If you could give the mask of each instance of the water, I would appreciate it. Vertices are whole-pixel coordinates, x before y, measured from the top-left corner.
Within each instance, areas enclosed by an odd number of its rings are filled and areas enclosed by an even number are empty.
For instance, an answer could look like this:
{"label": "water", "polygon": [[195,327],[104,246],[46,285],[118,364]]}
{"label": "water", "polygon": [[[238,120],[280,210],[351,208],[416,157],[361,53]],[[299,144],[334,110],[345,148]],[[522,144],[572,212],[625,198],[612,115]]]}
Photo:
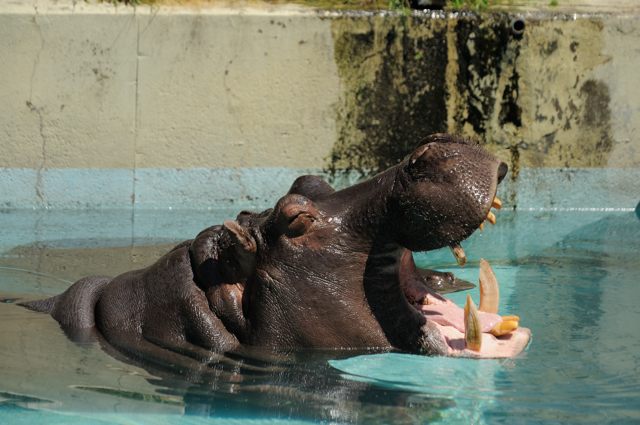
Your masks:
{"label": "water", "polygon": [[[0,214],[0,295],[5,301],[0,307],[0,423],[182,424],[237,423],[506,423],[511,424],[564,423],[640,423],[640,220],[634,212],[500,212],[497,225],[477,234],[463,245],[471,261],[462,271],[456,267],[448,250],[416,255],[419,265],[432,264],[475,282],[479,257],[489,259],[501,284],[501,312],[521,315],[521,324],[532,329],[533,339],[526,352],[512,360],[474,360],[424,357],[397,353],[299,353],[277,356],[257,351],[219,357],[208,373],[141,367],[96,344],[77,344],[68,339],[51,318],[15,306],[12,298],[33,298],[61,292],[72,280],[89,273],[111,274],[147,264],[173,243],[194,236],[201,228],[233,216],[231,211],[186,212],[53,212],[33,211]],[[465,293],[450,296],[460,304]],[[477,302],[477,290],[470,290]]]}

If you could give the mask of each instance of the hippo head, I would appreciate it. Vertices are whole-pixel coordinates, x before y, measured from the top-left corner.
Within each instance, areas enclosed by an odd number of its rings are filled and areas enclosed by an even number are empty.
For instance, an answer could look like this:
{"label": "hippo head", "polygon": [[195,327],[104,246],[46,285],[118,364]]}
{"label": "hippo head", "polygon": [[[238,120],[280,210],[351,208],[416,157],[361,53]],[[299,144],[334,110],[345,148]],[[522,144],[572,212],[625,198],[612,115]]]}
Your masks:
{"label": "hippo head", "polygon": [[469,237],[487,218],[497,191],[497,186],[507,173],[507,166],[488,153],[477,144],[472,144],[464,139],[453,139],[445,135],[435,135],[429,138],[429,142],[416,149],[399,167],[390,207],[393,217],[395,241],[413,251],[423,251],[436,249],[446,246],[455,247],[463,240]]}
{"label": "hippo head", "polygon": [[[507,172],[507,166],[474,143],[447,135],[433,135],[402,162],[367,181],[340,191],[335,191],[320,178],[309,176],[299,178],[288,193],[272,209],[259,214],[241,213],[237,220],[253,240],[255,261],[247,275],[242,301],[246,324],[245,343],[280,348],[396,349],[433,354],[502,357],[515,355],[523,349],[529,338],[526,330],[500,338],[485,334],[487,351],[471,351],[464,347],[464,329],[455,329],[453,317],[450,321],[433,320],[423,307],[408,301],[405,291],[406,282],[414,277],[413,261],[407,261],[408,251],[426,251],[448,246],[453,248],[460,263],[465,258],[460,244],[490,217],[498,185]],[[441,316],[461,314],[455,305],[437,311]],[[449,302],[433,294],[427,303],[444,304]]]}

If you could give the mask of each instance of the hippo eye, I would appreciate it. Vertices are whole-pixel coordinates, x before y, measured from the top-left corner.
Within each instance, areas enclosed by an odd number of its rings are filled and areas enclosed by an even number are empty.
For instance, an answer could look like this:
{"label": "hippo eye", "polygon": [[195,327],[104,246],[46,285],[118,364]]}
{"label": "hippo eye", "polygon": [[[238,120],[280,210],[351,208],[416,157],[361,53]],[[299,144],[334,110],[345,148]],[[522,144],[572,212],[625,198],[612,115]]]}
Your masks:
{"label": "hippo eye", "polygon": [[302,195],[290,194],[280,200],[281,206],[280,205],[277,221],[278,233],[283,234],[290,238],[294,238],[300,236],[309,230],[314,224],[317,219],[321,216],[319,212],[310,200]]}
{"label": "hippo eye", "polygon": [[302,235],[307,232],[316,220],[314,216],[308,213],[303,212],[297,215],[290,220],[287,230],[286,235],[291,238],[297,237]]}

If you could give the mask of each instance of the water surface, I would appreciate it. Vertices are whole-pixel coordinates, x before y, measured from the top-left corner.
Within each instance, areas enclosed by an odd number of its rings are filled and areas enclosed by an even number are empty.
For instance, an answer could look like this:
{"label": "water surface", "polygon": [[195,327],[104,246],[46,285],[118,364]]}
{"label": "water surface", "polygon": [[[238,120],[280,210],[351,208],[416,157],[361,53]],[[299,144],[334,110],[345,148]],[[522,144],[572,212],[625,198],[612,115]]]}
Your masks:
{"label": "water surface", "polygon": [[[111,274],[148,264],[176,242],[193,237],[200,229],[233,216],[231,211],[183,212],[99,212],[25,212],[0,213],[0,318],[0,423],[169,423],[173,424],[317,422],[330,423],[640,423],[640,264],[640,220],[633,212],[540,212],[500,213],[497,225],[473,236],[464,246],[471,261],[463,270],[456,267],[448,250],[416,255],[418,264],[453,271],[466,280],[477,281],[479,257],[489,259],[501,284],[501,312],[521,315],[521,324],[532,329],[533,339],[527,351],[513,360],[473,360],[424,357],[399,353],[294,353],[276,356],[258,350],[212,358],[206,372],[152,367],[132,363],[98,343],[73,343],[50,317],[17,307],[13,299],[35,298],[61,292],[75,279],[87,274]],[[450,296],[461,304],[464,292]],[[470,290],[477,301],[478,290]]]}

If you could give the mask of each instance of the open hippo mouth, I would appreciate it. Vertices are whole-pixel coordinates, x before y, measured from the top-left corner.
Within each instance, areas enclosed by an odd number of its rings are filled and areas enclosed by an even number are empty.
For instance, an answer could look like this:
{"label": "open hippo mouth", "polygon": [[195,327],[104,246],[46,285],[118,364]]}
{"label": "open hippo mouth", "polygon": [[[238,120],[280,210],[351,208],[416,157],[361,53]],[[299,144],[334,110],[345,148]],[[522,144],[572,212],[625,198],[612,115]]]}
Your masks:
{"label": "open hippo mouth", "polygon": [[[520,318],[516,315],[499,315],[500,291],[497,279],[489,263],[482,258],[479,263],[480,267],[479,276],[480,304],[477,308],[470,295],[466,295],[466,305],[462,308],[424,284],[425,277],[415,265],[411,251],[406,248],[402,253],[398,262],[398,281],[409,304],[427,320],[426,344],[430,350],[438,354],[458,357],[499,358],[512,357],[520,353],[527,345],[530,339],[530,329],[519,327]],[[489,189],[493,194],[489,207],[484,205],[485,218],[477,227],[483,231],[486,220],[494,226],[498,220],[492,208],[498,210],[502,208],[502,202],[496,195],[497,187],[506,173],[506,166],[500,164],[498,172],[497,183]],[[466,254],[459,241],[448,244],[458,265],[462,267],[467,263]]]}
{"label": "open hippo mouth", "polygon": [[[419,223],[439,220],[431,217],[447,217],[436,225],[418,224],[417,229],[424,228],[430,230],[431,238],[405,237],[400,240],[401,245],[414,250],[426,250],[449,246],[460,267],[465,265],[467,257],[460,243],[488,222],[496,225],[496,216],[491,209],[502,209],[502,201],[496,196],[498,184],[503,180],[507,172],[507,166],[474,146],[467,146],[464,140],[453,140],[460,145],[430,143],[418,148],[408,160],[407,173],[409,182],[403,183],[412,199],[408,200],[406,194],[402,195],[400,204],[417,203],[418,208],[402,206],[405,221]],[[485,357],[511,357],[523,350],[530,338],[529,329],[519,328],[519,317],[514,315],[502,316],[498,315],[499,299],[498,282],[488,262],[480,260],[480,304],[478,309],[469,296],[463,309],[420,283],[422,277],[418,272],[410,250],[404,250],[397,261],[397,279],[410,305],[426,319],[428,346],[437,353],[452,356]],[[466,155],[474,158],[475,162],[471,164],[467,159],[458,159]],[[440,135],[435,135],[435,141],[441,141]],[[451,188],[458,189],[451,194]]]}
{"label": "open hippo mouth", "polygon": [[[465,306],[461,307],[437,293],[422,285],[410,251],[403,251],[398,270],[398,279],[409,304],[427,320],[428,336],[427,347],[436,354],[458,357],[497,358],[513,357],[521,352],[530,341],[530,330],[519,327],[520,318],[515,315],[499,316],[499,284],[487,260],[481,259],[479,278],[480,303],[477,308],[468,294]],[[462,249],[458,248],[456,257],[460,263]]]}

